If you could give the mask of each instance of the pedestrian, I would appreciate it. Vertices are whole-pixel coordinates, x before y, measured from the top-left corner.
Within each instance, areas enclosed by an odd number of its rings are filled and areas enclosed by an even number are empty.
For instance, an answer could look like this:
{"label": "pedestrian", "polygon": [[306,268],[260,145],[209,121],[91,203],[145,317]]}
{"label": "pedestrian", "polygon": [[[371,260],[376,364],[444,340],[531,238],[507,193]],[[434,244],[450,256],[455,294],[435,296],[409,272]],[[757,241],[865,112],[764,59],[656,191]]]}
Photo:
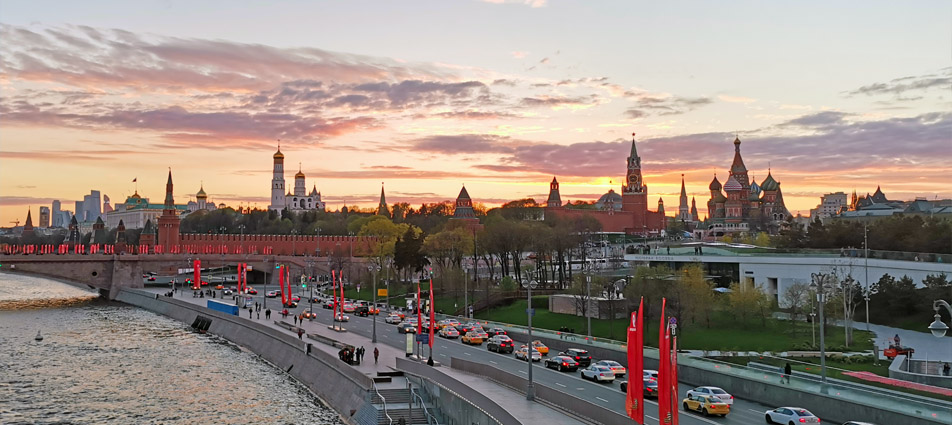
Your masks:
{"label": "pedestrian", "polygon": [[669,256],[671,252],[670,251],[670,246],[668,246],[666,247],[667,251],[667,253]]}
{"label": "pedestrian", "polygon": [[[375,364],[377,364],[379,355],[379,351],[377,347],[375,347],[373,352]],[[948,375],[948,370],[949,366],[947,362],[945,366],[946,375]]]}
{"label": "pedestrian", "polygon": [[950,366],[950,364],[946,362],[943,367],[943,375],[946,376],[952,376],[952,366]]}
{"label": "pedestrian", "polygon": [[303,329],[299,328],[298,327],[297,333],[299,337],[299,339],[303,339],[303,335],[304,333]]}
{"label": "pedestrian", "polygon": [[265,310],[266,320],[268,320],[270,319],[271,311],[270,309]]}
{"label": "pedestrian", "polygon": [[791,364],[787,363],[786,364],[784,368],[784,374],[782,380],[782,382],[784,377],[786,379],[786,383],[789,384],[790,383],[790,379],[792,372]]}
{"label": "pedestrian", "polygon": [[257,319],[260,320],[260,311],[258,311],[256,312],[257,316]]}
{"label": "pedestrian", "polygon": [[294,324],[297,325],[297,317],[295,314],[294,319]]}
{"label": "pedestrian", "polygon": [[249,318],[252,318],[252,312],[249,308]]}

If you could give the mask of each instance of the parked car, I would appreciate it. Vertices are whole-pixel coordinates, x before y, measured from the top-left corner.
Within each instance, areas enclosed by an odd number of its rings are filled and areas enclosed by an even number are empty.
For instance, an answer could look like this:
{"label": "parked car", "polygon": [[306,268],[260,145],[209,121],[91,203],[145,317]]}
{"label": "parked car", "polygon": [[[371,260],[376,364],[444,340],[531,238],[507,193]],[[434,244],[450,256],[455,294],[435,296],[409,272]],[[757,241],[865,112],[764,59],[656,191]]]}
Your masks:
{"label": "parked car", "polygon": [[[646,379],[642,379],[643,387],[642,385],[644,397],[657,398],[658,396],[658,384],[656,380]],[[620,384],[621,391],[627,393],[628,387],[628,381],[622,381]]]}
{"label": "parked car", "polygon": [[769,424],[775,423],[780,424],[786,424],[793,423],[797,424],[802,423],[820,423],[820,419],[816,416],[806,409],[797,407],[780,407],[775,409],[766,411],[765,416],[766,422]]}
{"label": "parked car", "polygon": [[594,363],[597,365],[605,366],[611,369],[615,373],[616,377],[623,376],[625,375],[627,371],[625,367],[619,363],[615,361],[611,360],[601,360]]}
{"label": "parked car", "polygon": [[545,367],[555,369],[561,371],[566,371],[573,372],[578,369],[579,365],[575,360],[570,357],[566,356],[554,356],[554,357],[546,359],[544,363]]}
{"label": "parked car", "polygon": [[462,338],[461,336],[461,342],[465,344],[478,345],[482,344],[484,340],[481,334],[477,332],[471,331],[466,333]]}
{"label": "parked car", "polygon": [[702,386],[687,391],[686,397],[699,396],[712,396],[729,405],[733,404],[734,400],[733,396],[722,389],[718,387],[708,386]]}
{"label": "parked car", "polygon": [[[526,361],[529,354],[529,346],[524,345],[515,352],[515,358],[521,360]],[[531,356],[533,362],[538,362],[542,360],[542,355],[537,351],[539,350],[532,349]]]}
{"label": "parked car", "polygon": [[540,352],[543,356],[547,356],[548,355],[550,350],[549,349],[546,345],[539,340],[535,340],[531,342],[533,347],[534,348]]}
{"label": "parked car", "polygon": [[385,322],[391,324],[398,324],[402,322],[402,320],[400,316],[395,314],[390,314],[385,318]]}
{"label": "parked car", "polygon": [[490,351],[494,351],[500,353],[512,353],[514,350],[514,342],[509,336],[505,335],[496,335],[489,338],[487,342],[487,349]]}
{"label": "parked car", "polygon": [[715,415],[726,416],[730,411],[730,406],[722,401],[721,399],[711,396],[701,395],[694,395],[686,398],[682,401],[683,410],[688,411],[694,411],[702,413],[706,416]]}
{"label": "parked car", "polygon": [[458,331],[453,327],[449,326],[445,326],[439,330],[439,336],[446,338],[459,338],[460,336]]}
{"label": "parked car", "polygon": [[568,356],[572,358],[578,362],[582,367],[586,367],[591,365],[592,359],[591,355],[587,351],[587,350],[575,348],[571,348],[563,352],[560,352],[559,355],[564,356]]}
{"label": "parked car", "polygon": [[599,382],[612,382],[615,378],[614,372],[609,368],[605,366],[595,365],[591,365],[581,370],[581,377],[584,379],[590,379]]}
{"label": "parked car", "polygon": [[404,334],[409,333],[416,333],[416,327],[409,323],[405,322],[400,324],[399,324],[397,328],[398,329],[398,333]]}
{"label": "parked car", "polygon": [[278,291],[268,291],[265,296],[268,298],[274,298],[278,297],[279,293]]}
{"label": "parked car", "polygon": [[504,329],[496,327],[487,330],[486,332],[489,337],[492,337],[496,335],[507,335],[507,333]]}

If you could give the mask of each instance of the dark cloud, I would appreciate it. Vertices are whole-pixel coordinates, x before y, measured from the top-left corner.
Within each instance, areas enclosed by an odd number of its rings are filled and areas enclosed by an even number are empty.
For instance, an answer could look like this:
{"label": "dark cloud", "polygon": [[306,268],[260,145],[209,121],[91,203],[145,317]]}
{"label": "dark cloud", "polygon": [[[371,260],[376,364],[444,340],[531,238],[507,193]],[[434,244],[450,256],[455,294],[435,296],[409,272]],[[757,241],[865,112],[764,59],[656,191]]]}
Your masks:
{"label": "dark cloud", "polygon": [[[460,111],[446,112],[435,114],[435,115],[443,118],[473,120],[494,120],[516,118],[522,118],[519,116],[511,113],[503,112],[481,111],[474,111],[470,110],[468,111]],[[423,118],[428,115],[420,115],[419,118]]]}
{"label": "dark cloud", "polygon": [[547,106],[552,107],[580,105],[591,105],[597,103],[599,99],[595,94],[587,96],[568,97],[562,96],[551,96],[545,95],[533,97],[526,97],[521,100],[521,105],[529,107]]}
{"label": "dark cloud", "polygon": [[468,97],[479,92],[488,92],[487,87],[482,83],[475,81],[471,81],[456,83],[447,83],[435,81],[408,80],[395,84],[383,82],[362,84],[354,86],[352,90],[360,92],[383,93],[393,107],[402,107],[409,104],[428,103],[442,103],[447,97],[452,98]]}
{"label": "dark cloud", "polygon": [[845,118],[851,115],[847,113],[835,111],[825,111],[814,114],[805,115],[781,124],[778,126],[824,127],[843,123]]}
{"label": "dark cloud", "polygon": [[649,115],[645,112],[637,109],[628,109],[625,113],[626,117],[633,119],[641,118],[646,116]]}
{"label": "dark cloud", "polygon": [[659,115],[675,115],[685,113],[706,105],[713,103],[713,100],[707,97],[697,97],[693,98],[689,97],[670,96],[638,95],[628,92],[625,96],[632,96],[637,98],[635,107],[625,112],[627,116],[631,110],[635,113],[651,113]]}
{"label": "dark cloud", "polygon": [[884,83],[875,83],[860,87],[856,90],[845,92],[846,96],[861,95],[870,95],[891,94],[895,96],[897,100],[901,100],[908,101],[921,99],[923,96],[903,96],[909,92],[924,92],[936,89],[943,89],[941,93],[948,93],[952,86],[952,68],[945,68],[938,74],[931,74],[919,76],[909,76],[894,79]]}
{"label": "dark cloud", "polygon": [[429,136],[417,139],[411,142],[413,151],[417,151],[450,155],[463,154],[508,153],[513,151],[512,141],[510,138],[501,136],[477,134],[466,134],[464,135],[443,135]]}

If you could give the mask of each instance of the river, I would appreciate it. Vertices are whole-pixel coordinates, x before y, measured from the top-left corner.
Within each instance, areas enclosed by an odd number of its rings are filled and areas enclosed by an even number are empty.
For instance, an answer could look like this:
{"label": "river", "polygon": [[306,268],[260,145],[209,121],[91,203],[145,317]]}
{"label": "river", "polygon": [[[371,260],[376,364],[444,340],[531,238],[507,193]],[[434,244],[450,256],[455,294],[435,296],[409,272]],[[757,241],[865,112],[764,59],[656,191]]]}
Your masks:
{"label": "river", "polygon": [[[99,299],[95,293],[52,280],[0,272],[0,424],[169,424],[344,424],[337,413],[327,407],[303,385],[251,352],[214,335],[198,334],[182,323],[138,308]],[[38,331],[43,335],[43,341],[34,341]]]}

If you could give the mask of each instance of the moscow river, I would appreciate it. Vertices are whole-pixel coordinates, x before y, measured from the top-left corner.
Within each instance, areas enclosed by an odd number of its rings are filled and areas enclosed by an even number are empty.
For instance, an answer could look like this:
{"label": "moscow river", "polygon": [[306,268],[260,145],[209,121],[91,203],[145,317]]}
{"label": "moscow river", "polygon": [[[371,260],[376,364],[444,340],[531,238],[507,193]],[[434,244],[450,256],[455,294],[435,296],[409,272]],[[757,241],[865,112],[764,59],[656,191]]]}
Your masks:
{"label": "moscow river", "polygon": [[[194,332],[184,324],[136,307],[100,300],[95,293],[52,280],[0,272],[0,360],[0,424],[194,424],[343,424],[340,418],[303,385],[254,354],[219,337]],[[42,333],[43,341],[34,341],[38,331]]]}

